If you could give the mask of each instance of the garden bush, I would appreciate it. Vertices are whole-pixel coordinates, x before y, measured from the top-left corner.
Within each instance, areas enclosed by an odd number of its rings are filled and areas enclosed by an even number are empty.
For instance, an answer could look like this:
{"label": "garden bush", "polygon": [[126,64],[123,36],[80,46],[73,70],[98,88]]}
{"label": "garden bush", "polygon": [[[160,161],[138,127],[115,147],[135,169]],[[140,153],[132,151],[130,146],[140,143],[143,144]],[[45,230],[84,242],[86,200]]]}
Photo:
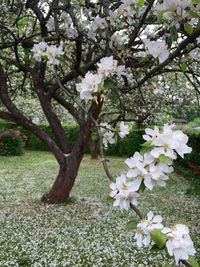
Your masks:
{"label": "garden bush", "polygon": [[[115,145],[109,145],[107,150],[105,152],[106,155],[113,156],[111,155],[120,156],[128,156],[126,157],[132,156],[135,151],[139,151],[140,150],[140,146],[143,142],[142,135],[144,134],[144,130],[143,129],[139,130],[135,129],[131,130],[128,136],[127,136],[123,139],[119,138]],[[43,151],[47,151],[48,149],[47,145],[44,143],[32,133],[20,127],[13,123],[2,121],[0,123],[0,129],[11,128],[16,130],[16,129],[21,131],[28,137],[28,141],[26,143],[26,149]],[[70,144],[73,145],[75,142],[77,138],[79,133],[79,129],[78,125],[74,124],[66,124],[68,125],[64,125],[64,130],[69,139]],[[40,124],[40,128],[44,130],[46,132],[56,141],[56,140],[50,127],[46,124]],[[86,153],[90,153],[89,147]]]}
{"label": "garden bush", "polygon": [[25,145],[25,141],[27,140],[27,137],[19,131],[18,130],[6,129],[0,132],[0,155],[3,156],[8,156],[12,155],[17,156],[22,155],[24,150],[23,149]]}
{"label": "garden bush", "polygon": [[[32,133],[30,131],[26,130],[12,122],[1,121],[0,124],[0,129],[11,128],[17,130],[19,130],[24,133],[23,134],[27,136],[28,139],[26,143],[26,149],[43,151],[47,151],[49,150],[46,144],[43,142],[37,137]],[[79,127],[75,124],[67,124],[69,125],[64,125],[64,130],[69,139],[70,145],[73,145],[78,136],[79,132]],[[56,139],[54,135],[50,126],[46,124],[39,124],[40,128],[46,132],[51,138],[56,141]]]}
{"label": "garden bush", "polygon": [[105,152],[106,155],[108,155],[115,156],[113,155],[120,156],[124,156],[129,157],[133,155],[135,151],[140,151],[141,147],[141,145],[144,141],[143,142],[142,135],[144,134],[144,130],[142,129],[132,129],[129,134],[129,135],[122,139],[120,138],[119,137],[116,143],[112,145],[109,145],[107,150]]}
{"label": "garden bush", "polygon": [[195,194],[200,196],[200,130],[186,130],[185,132],[189,137],[189,146],[191,146],[193,150],[191,154],[187,155],[186,155],[184,159],[179,158],[174,166],[176,171],[182,175],[191,182],[192,187],[188,189],[187,193],[190,194]]}

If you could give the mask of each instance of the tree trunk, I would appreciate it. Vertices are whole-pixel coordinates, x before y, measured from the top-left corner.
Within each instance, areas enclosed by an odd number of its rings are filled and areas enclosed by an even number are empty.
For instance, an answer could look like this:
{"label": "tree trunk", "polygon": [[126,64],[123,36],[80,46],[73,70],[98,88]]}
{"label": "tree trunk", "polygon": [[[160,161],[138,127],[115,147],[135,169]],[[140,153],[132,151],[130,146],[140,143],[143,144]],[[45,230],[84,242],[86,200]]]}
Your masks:
{"label": "tree trunk", "polygon": [[90,142],[90,147],[91,159],[95,159],[94,160],[98,159],[98,141],[100,140],[94,140],[96,141],[92,140]]}
{"label": "tree trunk", "polygon": [[70,155],[65,158],[65,163],[61,165],[60,166],[59,172],[57,177],[52,187],[48,193],[44,195],[43,196],[41,200],[46,203],[52,204],[57,203],[62,203],[68,198],[75,181],[77,175],[81,160],[82,160],[84,153],[80,154],[79,150],[78,152],[77,150],[76,154],[74,153]]}

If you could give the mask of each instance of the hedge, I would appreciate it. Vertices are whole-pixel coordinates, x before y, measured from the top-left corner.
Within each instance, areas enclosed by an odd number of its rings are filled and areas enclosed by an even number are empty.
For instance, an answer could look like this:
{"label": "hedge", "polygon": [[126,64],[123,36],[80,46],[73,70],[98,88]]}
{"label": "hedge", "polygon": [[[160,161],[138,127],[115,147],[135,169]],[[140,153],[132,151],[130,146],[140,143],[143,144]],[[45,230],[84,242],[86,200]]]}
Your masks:
{"label": "hedge", "polygon": [[183,159],[179,157],[176,162],[174,166],[175,167],[175,171],[182,175],[188,180],[190,181],[191,185],[191,186],[187,191],[188,194],[194,194],[200,196],[200,130],[186,130],[185,132],[189,137],[189,146],[192,147],[192,153],[187,155]]}
{"label": "hedge", "polygon": [[[140,145],[145,141],[141,138],[144,133],[144,130],[131,130],[129,135],[123,139],[118,138],[116,145],[109,145],[108,149],[104,152],[108,155],[125,156],[131,156],[136,151],[140,151]],[[34,150],[48,150],[48,147],[41,141],[35,135],[28,131],[23,129],[12,122],[0,121],[0,130],[6,128],[17,129],[19,130],[28,137],[28,141],[26,143],[26,148]],[[193,147],[193,151],[190,155],[186,156],[184,160],[180,159],[178,160],[182,165],[184,162],[188,162],[188,160],[192,160],[198,164],[199,164],[200,152],[200,130],[193,131],[187,130],[186,134],[189,136],[189,146]],[[75,124],[69,124],[63,126],[65,132],[69,139],[70,144],[73,145],[78,137],[79,131],[79,127]],[[40,124],[40,127],[46,132],[55,140],[55,138],[51,129],[48,125],[44,124]]]}
{"label": "hedge", "polygon": [[[118,137],[117,143],[114,145],[109,145],[107,150],[105,152],[106,155],[125,156],[130,157],[135,151],[139,151],[141,143],[143,143],[142,136],[144,132],[144,130],[132,130],[128,136],[123,139],[119,138]],[[9,128],[10,129],[20,130],[22,133],[26,135],[28,139],[26,143],[26,149],[34,150],[47,151],[48,149],[47,145],[44,143],[32,133],[18,126],[14,123],[10,122],[0,121],[0,130],[3,129]],[[74,144],[78,136],[79,132],[79,127],[75,124],[70,124],[66,125],[63,125],[64,130],[69,139],[70,145]],[[42,129],[56,141],[56,140],[53,133],[51,128],[46,124],[40,124],[40,128]],[[89,152],[89,148],[87,152],[88,154]]]}

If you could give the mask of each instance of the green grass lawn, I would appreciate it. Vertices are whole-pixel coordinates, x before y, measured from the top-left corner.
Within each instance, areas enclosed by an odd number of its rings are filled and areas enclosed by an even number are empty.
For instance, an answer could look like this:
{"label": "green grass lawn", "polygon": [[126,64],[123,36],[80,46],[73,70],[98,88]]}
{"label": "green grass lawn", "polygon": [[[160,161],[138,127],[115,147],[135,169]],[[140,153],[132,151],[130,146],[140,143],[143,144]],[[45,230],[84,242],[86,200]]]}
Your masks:
{"label": "green grass lawn", "polygon": [[[27,267],[31,266],[38,267],[83,267],[144,267],[175,266],[172,260],[167,258],[165,252],[159,253],[147,249],[137,250],[134,238],[134,231],[127,231],[126,224],[134,215],[133,211],[123,212],[111,205],[105,198],[109,193],[109,182],[103,171],[100,161],[91,161],[88,155],[84,158],[72,194],[72,201],[61,205],[46,205],[40,202],[41,195],[48,191],[56,176],[58,169],[56,162],[51,154],[47,152],[27,152],[23,157],[0,157],[0,267],[15,267],[22,266]],[[190,228],[197,252],[197,258],[200,259],[200,200],[192,196],[188,196],[184,193],[189,186],[188,182],[183,177],[173,175],[166,188],[152,191],[144,191],[139,200],[139,206],[144,213],[152,210],[157,214],[161,214],[166,220],[166,224],[177,222],[186,223]],[[114,176],[127,170],[122,158],[110,158],[109,166]]]}

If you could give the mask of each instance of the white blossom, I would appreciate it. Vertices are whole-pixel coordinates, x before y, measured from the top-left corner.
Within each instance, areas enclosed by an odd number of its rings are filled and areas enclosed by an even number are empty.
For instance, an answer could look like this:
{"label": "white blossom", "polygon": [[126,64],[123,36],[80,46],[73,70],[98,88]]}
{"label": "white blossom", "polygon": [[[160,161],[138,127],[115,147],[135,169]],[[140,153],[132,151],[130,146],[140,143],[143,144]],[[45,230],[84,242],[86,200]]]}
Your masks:
{"label": "white blossom", "polygon": [[58,57],[64,54],[63,48],[63,44],[62,42],[58,48],[56,45],[54,45],[48,46],[46,50],[46,54],[48,59],[48,64],[59,65],[60,61],[59,61]]}
{"label": "white blossom", "polygon": [[47,43],[45,42],[41,42],[37,44],[34,44],[33,49],[32,47],[33,56],[36,61],[41,61],[42,56],[44,56],[46,54],[45,51],[47,47]]}
{"label": "white blossom", "polygon": [[98,92],[98,88],[102,80],[97,74],[94,74],[90,72],[88,72],[83,79],[81,83],[77,84],[76,87],[77,91],[80,92],[80,97],[81,99],[85,99],[87,101],[94,98],[92,94]]}
{"label": "white blossom", "polygon": [[151,231],[155,229],[163,229],[162,220],[162,216],[160,215],[156,215],[155,217],[152,211],[149,211],[147,215],[147,219],[142,220],[137,226],[137,231],[134,238],[136,239],[136,243],[138,248],[140,248],[144,246],[146,247],[150,246],[152,242],[151,237]]}
{"label": "white blossom", "polygon": [[98,68],[97,72],[99,76],[105,79],[112,75],[117,74],[119,76],[123,75],[124,74],[125,66],[118,66],[118,64],[117,60],[114,60],[113,56],[109,56],[111,57],[105,57],[100,60],[100,63],[97,64]]}
{"label": "white blossom", "polygon": [[130,158],[125,161],[125,163],[129,166],[130,170],[127,173],[127,177],[131,179],[137,190],[139,190],[140,187],[142,182],[144,182],[144,185],[150,190],[151,190],[156,186],[165,186],[166,182],[169,178],[167,174],[171,173],[173,170],[173,168],[162,162],[156,160],[150,153],[145,153],[143,157],[139,152],[135,152],[135,154]]}
{"label": "white blossom", "polygon": [[161,155],[164,155],[172,159],[176,159],[178,153],[183,159],[184,155],[184,154],[191,153],[192,149],[192,148],[188,147],[187,144],[188,140],[188,136],[181,131],[180,130],[176,131],[172,131],[175,126],[176,125],[171,125],[165,124],[162,132],[159,132],[158,128],[154,126],[154,130],[152,130],[148,128],[145,130],[146,134],[147,135],[143,135],[143,138],[148,141],[151,141],[151,144],[154,148],[150,151],[151,155],[157,158]]}
{"label": "white blossom", "polygon": [[135,14],[135,9],[134,11],[133,6],[139,1],[137,0],[122,0],[122,3],[118,9],[118,13],[121,15],[123,15],[123,16],[128,18],[128,22],[129,22],[133,21],[131,19],[134,14]]}
{"label": "white blossom", "polygon": [[64,54],[63,47],[63,42],[60,43],[59,47],[58,47],[55,45],[50,45],[50,46],[45,42],[40,42],[39,44],[35,44],[32,50],[33,54],[33,56],[37,61],[41,61],[42,57],[45,56],[49,59],[48,60],[47,63],[49,64],[58,65],[60,62],[58,58],[60,56]]}
{"label": "white blossom", "polygon": [[154,58],[158,58],[160,63],[161,63],[166,60],[169,56],[169,52],[166,45],[165,41],[157,40],[159,41],[151,41],[148,39],[143,40],[143,41],[148,50],[148,53],[154,57]]}
{"label": "white blossom", "polygon": [[110,194],[111,197],[115,198],[115,200],[113,204],[113,206],[119,206],[121,210],[122,209],[128,210],[131,204],[136,206],[137,204],[137,200],[138,194],[135,189],[133,183],[127,180],[127,178],[123,173],[122,175],[117,177],[115,183],[112,183],[111,182],[110,187],[112,190]]}
{"label": "white blossom", "polygon": [[98,66],[97,73],[95,74],[88,72],[83,79],[81,83],[77,84],[76,87],[77,91],[80,92],[80,97],[81,99],[85,99],[87,101],[91,99],[93,99],[93,94],[98,92],[99,86],[102,83],[110,76],[116,75],[120,76],[125,74],[124,72],[125,66],[118,66],[117,60],[114,60],[112,56],[108,57],[103,57],[97,65]]}
{"label": "white blossom", "polygon": [[100,126],[100,130],[103,136],[103,145],[106,150],[108,148],[108,144],[114,144],[115,142],[115,137],[114,139],[115,134],[113,130],[112,132],[112,128],[111,125],[110,125],[107,123],[101,123]]}
{"label": "white blossom", "polygon": [[115,142],[114,136],[114,132],[108,131],[104,133],[103,136],[103,144],[106,149],[108,146],[108,144],[114,144]]}
{"label": "white blossom", "polygon": [[93,21],[91,27],[93,31],[96,31],[98,29],[104,29],[109,26],[108,25],[108,24],[105,18],[96,17]]}
{"label": "white blossom", "polygon": [[120,127],[119,132],[120,133],[118,133],[121,138],[123,138],[127,135],[129,134],[129,129],[128,125],[125,125],[124,122],[120,122],[119,129]]}
{"label": "white blossom", "polygon": [[55,22],[53,17],[50,17],[46,24],[48,30],[50,31],[54,31],[55,29]]}
{"label": "white blossom", "polygon": [[180,260],[188,260],[189,256],[194,256],[196,252],[191,239],[189,235],[189,230],[187,226],[182,224],[178,224],[176,225],[170,229],[171,228],[165,228],[161,231],[168,236],[168,240],[166,243],[166,245],[168,252],[170,256],[174,256],[176,264],[178,265]]}
{"label": "white blossom", "polygon": [[162,95],[163,93],[163,89],[161,88],[155,88],[153,91],[154,94],[157,95]]}
{"label": "white blossom", "polygon": [[[170,19],[172,18],[173,11],[177,11],[176,12],[179,16],[183,16],[184,14],[184,12],[183,11],[188,8],[191,8],[192,6],[192,1],[190,0],[164,0],[162,3],[158,2],[157,3],[154,8],[156,12],[157,12],[161,11],[165,13],[164,14],[165,18]],[[166,14],[166,13],[168,13],[167,17]]]}

